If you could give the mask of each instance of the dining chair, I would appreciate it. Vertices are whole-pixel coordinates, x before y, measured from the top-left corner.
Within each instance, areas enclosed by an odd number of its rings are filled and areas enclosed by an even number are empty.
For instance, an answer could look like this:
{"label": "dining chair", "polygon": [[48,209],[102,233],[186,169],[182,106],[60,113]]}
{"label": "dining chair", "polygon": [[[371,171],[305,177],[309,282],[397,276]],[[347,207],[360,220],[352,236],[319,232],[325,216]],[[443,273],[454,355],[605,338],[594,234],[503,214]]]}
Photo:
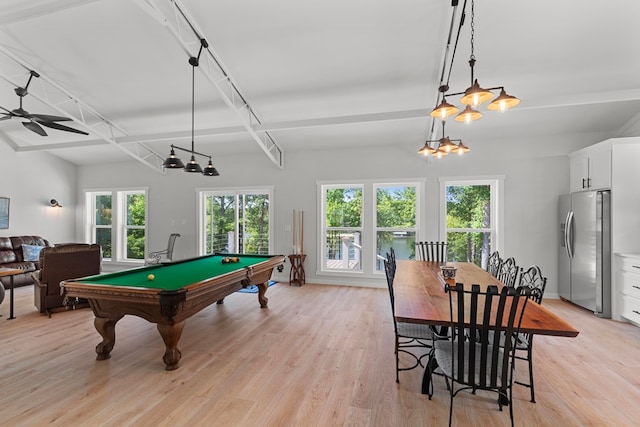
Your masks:
{"label": "dining chair", "polygon": [[515,287],[518,276],[521,269],[517,266],[514,258],[511,257],[506,259],[501,263],[499,271],[496,277],[503,283],[508,287]]}
{"label": "dining chair", "polygon": [[[392,315],[394,324],[395,340],[396,378],[396,383],[399,383],[399,371],[411,370],[419,366],[423,366],[422,359],[428,356],[433,340],[433,333],[428,325],[396,321],[395,314],[395,298],[394,294],[393,283],[395,276],[395,254],[392,249],[391,252],[384,261],[385,270],[390,298]],[[407,367],[400,367],[400,362],[399,357],[400,353],[404,353],[410,356],[413,363]],[[420,350],[424,351],[424,354],[420,355]]]}
{"label": "dining chair", "polygon": [[[528,364],[529,383],[516,380],[515,383],[530,388],[531,392],[531,402],[535,403],[535,397],[533,371],[533,354],[532,350],[533,342],[533,334],[520,333],[517,340],[515,358],[526,361]],[[547,278],[542,276],[540,268],[534,265],[522,272],[518,283],[518,287],[527,287],[530,291],[530,299],[541,305],[547,281]]]}
{"label": "dining chair", "polygon": [[177,237],[180,237],[180,234],[176,233],[172,233],[169,237],[167,248],[163,250],[151,252],[149,253],[144,265],[157,264],[164,260],[165,261],[172,261],[174,248]]}
{"label": "dining chair", "polygon": [[423,241],[415,243],[416,253],[416,259],[426,261],[433,261],[438,262],[444,264],[447,260],[447,243],[440,241]]}
{"label": "dining chair", "polygon": [[486,271],[488,272],[495,277],[498,275],[502,262],[502,260],[498,251],[496,250],[490,255],[488,259]]}
{"label": "dining chair", "polygon": [[[452,423],[454,398],[461,390],[486,390],[498,393],[500,410],[504,404],[508,404],[511,422],[514,426],[512,390],[514,371],[515,339],[504,340],[504,345],[493,345],[503,337],[515,337],[519,334],[520,326],[530,291],[527,287],[516,288],[504,287],[499,291],[496,286],[489,286],[486,292],[482,292],[479,285],[472,285],[471,289],[465,289],[463,284],[458,283],[454,286],[446,285],[445,290],[449,295],[451,340],[435,340],[423,379],[423,389],[431,400],[433,393],[433,373],[437,368],[452,384],[447,383],[450,395],[449,427]],[[465,330],[469,338],[465,340]]]}

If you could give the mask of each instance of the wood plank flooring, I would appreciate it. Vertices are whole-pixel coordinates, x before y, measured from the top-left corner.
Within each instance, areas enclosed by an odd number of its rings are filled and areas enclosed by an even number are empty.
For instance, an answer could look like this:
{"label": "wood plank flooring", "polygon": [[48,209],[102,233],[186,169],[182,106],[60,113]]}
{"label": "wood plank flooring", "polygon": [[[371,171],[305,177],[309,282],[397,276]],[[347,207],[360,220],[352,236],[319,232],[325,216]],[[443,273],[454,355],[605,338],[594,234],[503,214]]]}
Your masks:
{"label": "wood plank flooring", "polygon": [[[155,325],[128,315],[116,326],[116,344],[110,360],[96,362],[94,347],[101,340],[93,325],[93,313],[88,309],[53,314],[52,319],[38,313],[33,305],[33,287],[16,288],[16,320],[9,320],[9,293],[0,308],[0,426],[385,426],[446,426],[450,401],[442,378],[436,378],[434,398],[430,401],[420,391],[422,372],[418,370],[400,372],[400,384],[395,383],[393,344],[393,328],[387,291],[383,289],[313,285],[299,287],[277,284],[268,289],[269,309],[260,309],[256,294],[232,294],[223,305],[212,305],[188,320],[179,346],[183,354],[179,370],[167,372],[161,359],[165,347]],[[559,300],[544,300],[544,304],[581,331],[577,338],[535,337],[536,404],[529,402],[529,390],[515,385],[515,421],[521,426],[640,426],[640,328],[598,317]],[[509,426],[508,411],[499,411],[493,394],[473,395],[463,392],[454,401],[454,426]]]}

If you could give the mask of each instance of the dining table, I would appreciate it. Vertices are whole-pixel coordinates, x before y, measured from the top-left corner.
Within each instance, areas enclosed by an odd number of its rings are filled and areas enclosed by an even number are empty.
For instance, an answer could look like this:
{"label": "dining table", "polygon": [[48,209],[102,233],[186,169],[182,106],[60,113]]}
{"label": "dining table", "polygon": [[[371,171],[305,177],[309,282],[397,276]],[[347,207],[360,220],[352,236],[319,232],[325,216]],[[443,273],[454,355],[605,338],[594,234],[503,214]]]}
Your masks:
{"label": "dining table", "polygon": [[[394,280],[395,310],[395,317],[398,322],[418,323],[436,326],[449,326],[451,322],[449,296],[445,289],[447,284],[453,286],[457,283],[461,283],[470,288],[472,284],[477,284],[484,292],[490,284],[496,286],[500,289],[505,286],[501,281],[472,262],[450,262],[445,265],[456,267],[455,278],[445,279],[442,275],[440,263],[436,262],[412,260],[397,260],[396,274]],[[543,306],[529,299],[524,312],[520,329],[522,333],[567,337],[576,337],[580,332],[567,322]]]}

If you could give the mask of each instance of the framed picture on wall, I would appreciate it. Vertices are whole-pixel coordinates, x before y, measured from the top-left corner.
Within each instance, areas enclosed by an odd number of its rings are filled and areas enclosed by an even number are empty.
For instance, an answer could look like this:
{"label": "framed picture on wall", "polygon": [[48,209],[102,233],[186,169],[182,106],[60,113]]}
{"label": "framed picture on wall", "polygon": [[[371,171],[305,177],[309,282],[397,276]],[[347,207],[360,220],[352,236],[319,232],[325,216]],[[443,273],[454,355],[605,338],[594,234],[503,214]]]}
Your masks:
{"label": "framed picture on wall", "polygon": [[10,199],[5,197],[0,197],[0,229],[8,229],[9,227],[9,205]]}

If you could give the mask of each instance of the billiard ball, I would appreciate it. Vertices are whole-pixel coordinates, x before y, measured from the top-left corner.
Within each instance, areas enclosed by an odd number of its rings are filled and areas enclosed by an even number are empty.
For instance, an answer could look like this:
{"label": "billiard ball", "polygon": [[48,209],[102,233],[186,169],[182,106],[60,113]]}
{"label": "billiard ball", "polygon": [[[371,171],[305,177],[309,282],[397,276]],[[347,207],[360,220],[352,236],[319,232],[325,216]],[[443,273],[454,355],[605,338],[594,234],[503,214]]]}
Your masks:
{"label": "billiard ball", "polygon": [[155,278],[154,274],[148,274],[147,279],[150,281],[154,280]]}

